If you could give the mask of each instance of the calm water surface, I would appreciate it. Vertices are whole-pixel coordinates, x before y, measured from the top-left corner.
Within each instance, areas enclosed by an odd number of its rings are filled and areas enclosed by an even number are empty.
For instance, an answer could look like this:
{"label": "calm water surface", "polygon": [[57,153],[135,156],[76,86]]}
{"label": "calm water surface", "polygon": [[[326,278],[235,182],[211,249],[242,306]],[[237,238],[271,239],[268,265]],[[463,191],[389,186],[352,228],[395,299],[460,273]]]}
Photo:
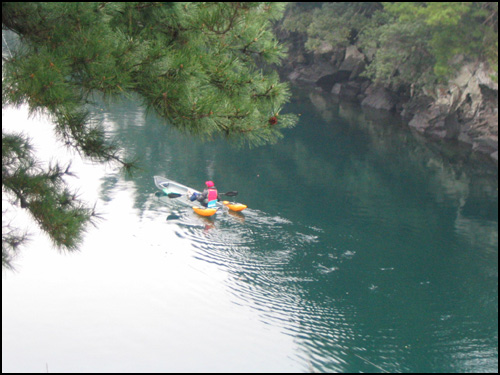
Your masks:
{"label": "calm water surface", "polygon": [[[2,273],[2,371],[7,372],[107,372],[134,371],[193,372],[498,372],[498,169],[450,146],[439,152],[407,131],[395,118],[332,102],[318,94],[298,94],[289,109],[301,113],[300,122],[278,145],[249,150],[238,150],[219,140],[204,144],[168,129],[130,100],[101,109],[95,114],[105,122],[130,154],[141,155],[142,169],[132,177],[123,177],[116,170],[74,161],[80,179],[69,181],[91,202],[95,202],[105,218],[97,228],[91,227],[80,252],[65,255],[52,250],[46,237],[36,234],[17,261],[17,272]],[[152,175],[162,175],[199,189],[207,178],[215,180],[220,191],[239,190],[237,199],[250,207],[241,214],[220,214],[214,219],[200,218],[175,199],[156,198]],[[2,122],[12,128],[22,123],[47,158],[53,150],[62,155],[65,150],[50,143],[49,126],[40,119],[26,120],[24,111],[7,111]],[[14,220],[24,221],[21,211]]]}

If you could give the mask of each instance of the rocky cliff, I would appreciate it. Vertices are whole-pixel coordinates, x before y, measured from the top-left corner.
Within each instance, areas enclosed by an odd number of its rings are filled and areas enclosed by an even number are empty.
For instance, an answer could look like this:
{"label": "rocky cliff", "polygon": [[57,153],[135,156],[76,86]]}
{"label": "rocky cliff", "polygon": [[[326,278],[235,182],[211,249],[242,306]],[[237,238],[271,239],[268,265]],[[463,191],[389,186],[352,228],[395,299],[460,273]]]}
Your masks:
{"label": "rocky cliff", "polygon": [[383,110],[392,111],[400,114],[408,125],[417,132],[426,136],[430,139],[444,139],[467,144],[476,152],[486,154],[498,163],[498,84],[492,77],[497,74],[484,62],[464,62],[459,73],[445,85],[440,86],[435,90],[416,93],[412,85],[402,86],[392,90],[378,85],[363,77],[362,73],[371,60],[370,52],[362,53],[355,45],[338,50],[325,43],[314,53],[307,53],[299,41],[295,40],[290,49],[289,59],[283,68],[282,73],[288,80],[300,84],[311,84],[343,100],[357,101],[363,105]]}

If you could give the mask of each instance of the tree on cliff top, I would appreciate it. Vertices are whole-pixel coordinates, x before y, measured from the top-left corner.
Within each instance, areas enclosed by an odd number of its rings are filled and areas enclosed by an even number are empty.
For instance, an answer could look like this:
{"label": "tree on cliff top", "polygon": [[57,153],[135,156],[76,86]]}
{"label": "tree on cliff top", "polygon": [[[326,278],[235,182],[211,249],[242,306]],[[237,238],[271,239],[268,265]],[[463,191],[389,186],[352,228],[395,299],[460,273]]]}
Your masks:
{"label": "tree on cliff top", "polygon": [[[498,67],[498,2],[393,2],[384,4],[384,9],[390,14],[396,17],[395,24],[400,25],[400,29],[409,24],[421,30],[426,34],[426,50],[416,50],[414,54],[428,53],[433,59],[432,71],[439,77],[447,78],[457,65],[452,62],[459,56],[467,58],[478,58],[489,62],[492,67]],[[394,43],[391,39],[385,44]],[[402,47],[411,47],[407,44]]]}
{"label": "tree on cliff top", "polygon": [[[281,130],[295,125],[297,117],[280,113],[290,95],[288,86],[280,82],[276,72],[264,69],[265,64],[278,64],[285,55],[284,49],[276,40],[271,30],[271,23],[282,16],[284,5],[280,3],[155,3],[134,2],[102,3],[64,2],[60,3],[2,2],[2,28],[16,33],[20,42],[3,56],[2,106],[28,105],[30,112],[46,115],[53,121],[56,134],[65,144],[90,160],[102,163],[115,162],[127,169],[132,166],[117,146],[109,141],[102,126],[92,120],[88,107],[97,92],[106,98],[131,93],[137,93],[146,107],[153,110],[179,130],[206,138],[221,136],[244,144],[257,145],[276,142],[282,135]],[[26,209],[42,229],[47,232],[56,247],[70,250],[78,247],[86,226],[97,215],[65,187],[64,176],[71,174],[69,167],[54,165],[45,170],[40,167],[29,142],[23,135],[2,133],[2,198],[4,203],[17,204]],[[3,223],[2,238],[2,266],[9,267],[16,250],[26,237],[17,230]]]}
{"label": "tree on cliff top", "polygon": [[364,75],[371,79],[395,90],[402,86],[412,85],[416,88],[430,87],[441,81],[445,81],[451,77],[464,61],[476,60],[488,61],[493,70],[498,71],[498,2],[490,2],[323,2],[312,6],[301,3],[292,3],[283,22],[283,27],[287,30],[303,33],[308,37],[304,47],[310,51],[317,52],[329,45],[335,49],[340,49],[350,45],[357,45],[370,59]]}

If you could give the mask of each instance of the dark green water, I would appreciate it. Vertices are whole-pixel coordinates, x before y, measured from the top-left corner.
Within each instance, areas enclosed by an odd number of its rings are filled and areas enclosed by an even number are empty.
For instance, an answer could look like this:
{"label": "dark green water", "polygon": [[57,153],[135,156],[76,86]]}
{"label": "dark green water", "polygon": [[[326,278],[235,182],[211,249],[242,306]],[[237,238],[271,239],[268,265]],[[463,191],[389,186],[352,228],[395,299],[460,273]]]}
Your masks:
{"label": "dark green water", "polygon": [[[236,150],[220,140],[204,144],[168,129],[129,101],[101,114],[130,153],[141,155],[143,168],[134,177],[125,179],[113,171],[102,171],[98,202],[108,213],[108,224],[90,233],[80,255],[99,253],[94,260],[103,258],[98,267],[114,282],[104,281],[112,295],[138,289],[127,297],[132,321],[140,320],[130,332],[128,319],[113,324],[111,333],[103,322],[97,337],[114,337],[121,343],[118,348],[101,344],[110,354],[85,362],[85,349],[78,348],[80,355],[68,354],[78,369],[118,371],[125,369],[142,371],[443,372],[497,372],[498,366],[498,168],[448,145],[443,151],[413,136],[397,119],[378,113],[367,113],[358,107],[338,105],[316,94],[299,94],[289,108],[301,114],[299,126],[286,132],[280,144],[251,150]],[[215,181],[220,191],[239,190],[238,200],[250,206],[242,215],[219,215],[215,220],[200,218],[175,200],[156,198],[152,175],[161,175],[199,189],[207,178]],[[111,311],[99,287],[83,300]],[[120,242],[120,246],[91,241],[106,231]],[[20,358],[2,349],[2,362]],[[117,358],[126,357],[127,368]],[[16,341],[13,333],[5,343]],[[4,368],[16,370],[15,363]],[[41,358],[38,362],[58,362]],[[62,369],[75,369],[67,363]]]}

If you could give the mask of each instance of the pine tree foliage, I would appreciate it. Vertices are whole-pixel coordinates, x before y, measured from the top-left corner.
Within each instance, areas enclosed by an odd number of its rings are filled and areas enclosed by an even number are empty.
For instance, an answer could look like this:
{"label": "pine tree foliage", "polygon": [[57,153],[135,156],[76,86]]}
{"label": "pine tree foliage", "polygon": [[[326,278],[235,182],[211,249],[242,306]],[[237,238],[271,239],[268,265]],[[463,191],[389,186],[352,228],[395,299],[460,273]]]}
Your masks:
{"label": "pine tree foliage", "polygon": [[[3,60],[2,105],[20,106],[27,104],[31,113],[50,116],[59,139],[83,156],[97,162],[116,162],[128,169],[133,163],[125,160],[119,147],[108,139],[102,125],[93,120],[88,109],[96,92],[107,98],[135,93],[139,95],[145,105],[179,130],[208,139],[222,136],[240,144],[259,145],[275,142],[282,137],[282,130],[295,125],[297,119],[294,115],[280,113],[291,95],[289,89],[269,66],[280,63],[286,52],[273,35],[271,26],[284,12],[284,3],[110,2],[61,2],[57,3],[2,2],[2,26],[19,36],[20,42]],[[2,134],[3,192],[26,208],[59,248],[76,248],[86,223],[96,215],[65,188],[63,177],[71,173],[68,169],[55,165],[44,171],[37,163],[27,139],[20,135]],[[5,245],[12,250],[23,236],[11,231],[11,241],[3,234],[3,259],[7,259]]]}
{"label": "pine tree foliage", "polygon": [[[79,200],[77,196],[66,187],[63,176],[72,175],[69,164],[65,169],[57,164],[51,165],[46,169],[42,168],[37,161],[29,141],[21,134],[2,134],[2,180],[3,204],[18,204],[29,212],[41,229],[48,233],[53,242],[57,247],[72,250],[77,248],[82,239],[86,224],[99,217],[92,209],[88,208]],[[19,230],[3,222],[2,231],[2,263],[3,267],[11,268],[13,259],[18,248],[27,239],[27,234],[20,234]]]}

